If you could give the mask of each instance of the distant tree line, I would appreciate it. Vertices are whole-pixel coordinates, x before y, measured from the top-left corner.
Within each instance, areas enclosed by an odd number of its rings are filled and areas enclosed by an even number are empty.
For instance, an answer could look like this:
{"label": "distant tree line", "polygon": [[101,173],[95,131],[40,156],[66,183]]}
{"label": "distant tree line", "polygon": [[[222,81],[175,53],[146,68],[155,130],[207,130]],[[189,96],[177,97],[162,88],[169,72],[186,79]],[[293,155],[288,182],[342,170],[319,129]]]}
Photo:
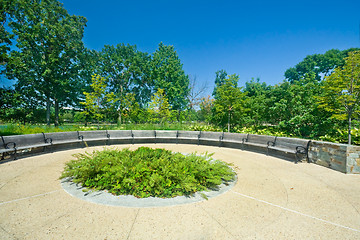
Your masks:
{"label": "distant tree line", "polygon": [[289,135],[310,138],[316,138],[320,136],[335,135],[337,131],[347,128],[348,142],[351,143],[351,123],[353,118],[359,128],[360,98],[360,50],[355,48],[342,51],[332,49],[323,54],[316,54],[308,56],[294,67],[289,68],[285,73],[286,79],[281,83],[274,86],[270,86],[255,79],[245,83],[245,87],[237,87],[239,76],[235,75],[229,75],[223,70],[216,72],[215,87],[213,94],[214,100],[210,102],[209,98],[203,98],[201,105],[201,110],[211,116],[206,119],[212,123],[236,131],[245,126],[250,126],[256,129],[266,126]]}

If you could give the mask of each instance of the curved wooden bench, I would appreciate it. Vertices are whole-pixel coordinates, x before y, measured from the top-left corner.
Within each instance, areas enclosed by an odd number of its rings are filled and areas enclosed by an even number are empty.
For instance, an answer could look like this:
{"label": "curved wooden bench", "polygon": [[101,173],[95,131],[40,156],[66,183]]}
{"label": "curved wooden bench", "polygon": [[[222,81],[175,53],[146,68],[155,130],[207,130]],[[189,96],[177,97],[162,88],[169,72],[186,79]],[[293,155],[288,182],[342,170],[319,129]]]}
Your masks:
{"label": "curved wooden bench", "polygon": [[178,136],[178,131],[168,130],[156,130],[155,133],[155,143],[176,143]]}
{"label": "curved wooden bench", "polygon": [[221,142],[223,137],[223,133],[221,132],[209,132],[201,131],[199,136],[200,144],[209,145],[221,146]]}
{"label": "curved wooden bench", "polygon": [[127,143],[132,143],[133,141],[134,136],[133,135],[132,130],[108,130],[109,140],[109,144],[116,143],[122,143],[120,144]]}
{"label": "curved wooden bench", "polygon": [[223,135],[221,142],[221,146],[223,146],[233,148],[239,148],[239,147],[243,149],[244,145],[243,147],[244,138],[245,140],[248,136],[248,134],[238,133],[232,133],[224,132]]}
{"label": "curved wooden bench", "polygon": [[95,131],[82,131],[78,132],[79,134],[79,136],[85,145],[88,146],[89,142],[91,144],[97,144],[93,142],[103,142],[107,145],[110,136],[107,131],[108,130],[99,130]]}
{"label": "curved wooden bench", "polygon": [[83,136],[80,135],[78,131],[74,131],[72,132],[59,132],[45,133],[46,137],[51,139],[51,145],[54,146],[63,146],[76,145],[80,146],[80,145],[82,142]]}
{"label": "curved wooden bench", "polygon": [[295,162],[296,162],[305,158],[309,161],[308,156],[309,144],[310,146],[311,141],[309,140],[294,138],[280,137],[276,137],[274,141],[269,143],[268,149],[272,151],[276,151],[277,153],[290,154],[295,155]]}
{"label": "curved wooden bench", "polygon": [[273,136],[263,135],[248,134],[246,138],[243,139],[243,144],[245,148],[244,149],[258,152],[267,153],[268,155],[268,147],[271,142],[275,142],[276,137]]}
{"label": "curved wooden bench", "polygon": [[102,144],[145,143],[176,143],[211,145],[213,146],[237,148],[269,154],[269,151],[277,156],[282,155],[282,157],[291,155],[295,155],[295,161],[299,160],[303,157],[308,157],[309,146],[310,142],[309,140],[250,134],[214,132],[186,131],[152,130],[103,130],[99,131],[63,132],[8,136],[1,137],[3,143],[0,151],[3,159],[6,154],[12,154],[16,155],[19,151],[34,148],[43,148],[43,152],[47,146],[68,146],[73,147],[84,146],[88,146],[88,143],[97,144]]}
{"label": "curved wooden bench", "polygon": [[134,130],[132,131],[133,137],[132,143],[155,143],[156,131],[154,130]]}
{"label": "curved wooden bench", "polygon": [[17,158],[17,154],[20,152],[24,151],[31,151],[31,149],[37,149],[42,148],[42,151],[45,151],[46,147],[51,146],[52,142],[52,138],[46,138],[44,133],[43,133],[38,134],[19,135],[5,136],[1,136],[3,144],[3,148],[1,149],[2,157],[3,160],[6,153],[13,154],[15,159]]}
{"label": "curved wooden bench", "polygon": [[180,143],[195,144],[199,145],[200,143],[200,131],[178,131],[178,135],[176,143]]}

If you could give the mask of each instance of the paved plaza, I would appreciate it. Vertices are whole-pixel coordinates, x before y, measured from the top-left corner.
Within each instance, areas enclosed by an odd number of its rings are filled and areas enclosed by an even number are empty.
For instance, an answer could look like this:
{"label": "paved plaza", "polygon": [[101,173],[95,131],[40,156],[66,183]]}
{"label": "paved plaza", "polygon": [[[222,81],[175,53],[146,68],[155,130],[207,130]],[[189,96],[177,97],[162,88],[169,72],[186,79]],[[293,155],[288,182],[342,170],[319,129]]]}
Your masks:
{"label": "paved plaza", "polygon": [[183,153],[206,152],[214,153],[213,158],[232,163],[238,178],[236,183],[231,189],[220,195],[202,201],[171,206],[145,207],[112,206],[91,202],[72,196],[63,189],[59,177],[64,167],[64,163],[73,158],[72,154],[105,148],[102,146],[67,150],[26,157],[0,164],[0,239],[165,239],[360,239],[360,175],[348,175],[314,164],[292,162],[256,153],[234,149],[205,146],[173,144],[136,144],[134,145],[118,145],[114,147],[135,149],[140,146],[160,147]]}

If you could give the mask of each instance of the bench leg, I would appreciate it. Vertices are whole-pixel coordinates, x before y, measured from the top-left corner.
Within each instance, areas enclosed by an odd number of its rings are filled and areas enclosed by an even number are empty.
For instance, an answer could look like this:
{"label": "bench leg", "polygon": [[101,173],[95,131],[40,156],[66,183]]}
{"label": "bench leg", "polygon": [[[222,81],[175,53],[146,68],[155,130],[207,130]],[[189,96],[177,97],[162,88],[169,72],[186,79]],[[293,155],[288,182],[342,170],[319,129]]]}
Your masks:
{"label": "bench leg", "polygon": [[295,155],[295,163],[297,163],[301,160],[298,154],[298,152],[296,152]]}

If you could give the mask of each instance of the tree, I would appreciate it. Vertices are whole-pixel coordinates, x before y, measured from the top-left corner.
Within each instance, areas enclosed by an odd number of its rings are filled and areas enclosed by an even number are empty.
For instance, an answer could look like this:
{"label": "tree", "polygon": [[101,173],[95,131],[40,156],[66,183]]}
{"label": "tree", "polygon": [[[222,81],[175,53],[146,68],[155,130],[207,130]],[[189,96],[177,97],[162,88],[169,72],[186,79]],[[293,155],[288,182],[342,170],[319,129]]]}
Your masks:
{"label": "tree", "polygon": [[7,63],[8,59],[8,53],[10,50],[14,36],[10,31],[9,33],[9,28],[8,23],[11,22],[11,17],[14,13],[15,12],[16,4],[14,1],[8,0],[0,0],[0,6],[2,6],[0,10],[0,66],[5,67]]}
{"label": "tree", "polygon": [[126,97],[129,93],[133,93],[135,98],[139,105],[144,106],[150,99],[152,88],[153,85],[149,76],[149,67],[150,57],[147,53],[143,53],[137,50],[136,46],[119,44],[115,47],[106,45],[100,53],[99,62],[99,67],[98,71],[109,79],[109,87],[114,93],[116,97],[115,105],[117,105],[118,115],[118,122],[122,124],[122,114],[126,105],[125,103]]}
{"label": "tree", "polygon": [[[170,106],[172,110],[176,110],[180,113],[180,111],[186,109],[188,102],[187,98],[189,90],[189,77],[185,73],[183,69],[178,55],[173,46],[167,46],[162,43],[160,43],[158,48],[155,52],[152,57],[151,66],[151,76],[154,82],[154,89],[163,89],[169,101]],[[179,113],[178,118],[180,115]]]}
{"label": "tree", "polygon": [[216,121],[224,123],[225,118],[227,121],[227,129],[229,133],[231,129],[231,124],[235,123],[237,119],[238,123],[240,119],[245,110],[244,105],[244,99],[246,95],[245,93],[241,92],[241,88],[237,88],[237,84],[239,77],[235,74],[231,75],[229,77],[225,80],[224,84],[217,88],[216,93],[218,98],[215,99],[214,106]]}
{"label": "tree", "polygon": [[214,99],[213,99],[208,95],[207,97],[203,97],[201,100],[200,105],[200,120],[206,121],[208,124],[211,120],[212,115],[211,117],[212,110],[214,106]]}
{"label": "tree", "polygon": [[325,78],[323,89],[323,96],[319,97],[319,107],[324,109],[327,111],[332,113],[332,117],[341,120],[348,120],[348,144],[351,144],[351,122],[353,117],[357,116],[360,112],[360,51],[349,52],[349,56],[345,60],[345,64],[341,67],[337,67],[333,73],[329,76]]}
{"label": "tree", "polygon": [[149,109],[150,113],[154,120],[161,123],[162,125],[170,116],[170,104],[169,104],[167,96],[165,95],[165,91],[162,89],[158,89],[158,91],[151,97],[151,101],[149,105]]}
{"label": "tree", "polygon": [[344,59],[348,54],[350,52],[356,50],[360,50],[356,48],[351,48],[346,50],[341,51],[336,49],[332,49],[328,51],[323,54],[315,54],[306,56],[303,61],[299,63],[294,67],[289,68],[285,73],[285,77],[291,84],[303,78],[308,74],[314,74],[315,76],[314,80],[321,81],[323,76],[329,76],[336,67],[344,66]]}
{"label": "tree", "polygon": [[92,92],[84,92],[85,98],[85,102],[81,102],[85,109],[84,108],[83,114],[87,117],[92,117],[96,119],[98,124],[98,129],[100,120],[104,118],[104,109],[108,101],[112,101],[110,100],[113,99],[113,93],[107,93],[106,90],[107,86],[105,78],[100,76],[101,75],[94,74],[92,77],[92,82],[91,84]]}
{"label": "tree", "polygon": [[245,87],[243,90],[247,95],[248,99],[247,104],[248,105],[250,121],[246,124],[255,124],[255,127],[260,125],[260,124],[269,121],[269,104],[271,100],[269,94],[271,90],[270,86],[267,86],[266,83],[260,83],[260,79],[258,77],[255,81],[253,78],[250,81],[245,83]]}
{"label": "tree", "polygon": [[225,80],[227,76],[228,76],[226,71],[224,70],[220,70],[215,73],[216,74],[215,81],[215,86],[212,94],[216,100],[217,96],[217,92],[216,94],[217,89],[225,83]]}
{"label": "tree", "polygon": [[55,125],[58,125],[58,117],[60,104],[71,104],[77,96],[79,83],[78,75],[79,69],[78,61],[79,63],[78,53],[82,52],[83,48],[82,40],[86,19],[80,16],[69,15],[60,2],[53,0],[42,1],[40,0],[29,1],[19,0],[14,0],[13,3],[15,7],[14,11],[9,13],[11,17],[9,21],[8,25],[12,32],[16,37],[16,48],[13,48],[9,56],[6,68],[6,73],[8,78],[17,80],[16,87],[17,91],[29,91],[25,89],[31,88],[39,101],[46,101],[46,114],[47,124],[50,125],[50,108],[53,102],[55,106]]}
{"label": "tree", "polygon": [[196,106],[198,106],[202,98],[202,95],[207,88],[207,84],[205,82],[203,85],[199,86],[198,85],[197,77],[195,76],[191,78],[190,77],[189,88],[188,98],[189,106],[189,111],[193,110]]}

